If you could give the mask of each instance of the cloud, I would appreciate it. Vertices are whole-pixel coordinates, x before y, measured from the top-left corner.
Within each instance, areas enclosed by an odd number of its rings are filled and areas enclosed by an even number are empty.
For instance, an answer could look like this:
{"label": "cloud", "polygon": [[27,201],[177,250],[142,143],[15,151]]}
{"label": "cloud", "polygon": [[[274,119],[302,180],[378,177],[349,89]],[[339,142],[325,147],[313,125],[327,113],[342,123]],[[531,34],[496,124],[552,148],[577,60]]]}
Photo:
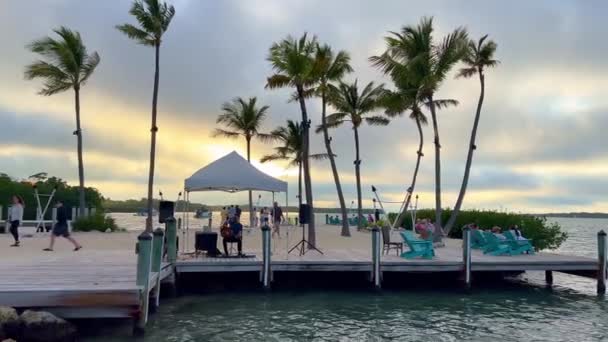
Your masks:
{"label": "cloud", "polygon": [[[603,178],[608,167],[604,130],[608,127],[608,101],[603,93],[608,86],[608,45],[602,43],[607,28],[603,15],[608,9],[608,3],[601,1],[539,1],[523,3],[469,1],[465,2],[441,1],[414,4],[396,0],[383,1],[381,5],[362,0],[311,1],[297,0],[237,1],[207,1],[175,0],[176,16],[164,39],[161,54],[157,183],[166,192],[178,192],[185,178],[206,163],[234,149],[244,153],[244,143],[210,138],[221,103],[237,96],[257,96],[260,103],[270,105],[270,115],[262,130],[268,131],[290,119],[299,120],[298,104],[287,102],[290,90],[264,90],[265,80],[272,71],[266,59],[271,44],[289,34],[315,33],[321,41],[350,52],[355,73],[346,79],[390,83],[380,72],[369,65],[368,56],[380,53],[384,47],[383,36],[405,24],[415,24],[424,15],[435,16],[437,38],[463,24],[475,38],[487,33],[498,42],[499,67],[486,73],[486,95],[465,207],[508,207],[528,211],[574,208],[608,209],[598,194],[608,185]],[[0,3],[0,43],[3,47],[0,87],[0,169],[20,178],[43,169],[69,180],[76,180],[73,101],[72,92],[49,97],[35,95],[40,83],[23,80],[23,66],[37,58],[23,48],[29,41],[50,34],[52,29],[62,24],[80,31],[89,49],[100,52],[102,62],[81,93],[87,180],[113,198],[139,197],[145,195],[154,58],[153,49],[135,44],[115,29],[114,25],[134,20],[128,15],[129,2],[63,0],[47,1],[22,0]],[[363,127],[361,131],[362,186],[366,205],[371,205],[370,185],[377,185],[389,199],[401,201],[414,167],[418,138],[415,125],[408,118],[395,118],[388,127]],[[480,89],[476,79],[456,80],[449,75],[436,97],[456,99],[460,106],[438,112],[442,144],[442,181],[445,205],[452,206],[461,182],[470,131]],[[356,197],[353,161],[354,157],[352,130],[346,126],[331,131],[346,198],[350,201]],[[434,193],[434,158],[431,127],[425,127],[424,153],[417,187],[422,205],[433,206]],[[313,187],[320,205],[336,205],[337,199],[328,162],[314,162]],[[290,197],[296,193],[297,171],[284,169],[283,162],[256,166],[290,182]],[[242,200],[241,195],[201,194],[201,201],[220,203],[227,200]],[[320,121],[320,101],[311,99],[307,104],[314,125]],[[252,151],[254,161],[271,151],[272,147],[255,141]],[[320,135],[312,134],[312,152],[325,150]]]}

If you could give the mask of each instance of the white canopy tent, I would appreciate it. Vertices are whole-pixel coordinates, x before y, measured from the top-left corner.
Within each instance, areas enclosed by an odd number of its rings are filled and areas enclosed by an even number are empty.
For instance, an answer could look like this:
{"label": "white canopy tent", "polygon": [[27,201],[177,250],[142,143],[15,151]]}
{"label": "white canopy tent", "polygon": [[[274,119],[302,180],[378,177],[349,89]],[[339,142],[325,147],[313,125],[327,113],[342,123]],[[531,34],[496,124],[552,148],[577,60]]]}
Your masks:
{"label": "white canopy tent", "polygon": [[198,170],[190,177],[185,179],[184,188],[185,193],[186,207],[184,211],[184,224],[187,230],[189,228],[188,215],[185,215],[188,210],[190,192],[209,191],[223,191],[232,193],[243,191],[263,191],[272,192],[274,197],[274,192],[285,192],[286,196],[286,206],[288,206],[288,183],[270,176],[259,170],[251,164],[244,158],[235,151],[233,151]]}
{"label": "white canopy tent", "polygon": [[287,182],[274,178],[257,169],[241,156],[237,152],[233,151],[227,155],[200,169],[191,176],[185,180],[185,189],[186,193],[196,191],[218,191],[235,192],[252,190],[254,191],[287,192],[288,187]]}

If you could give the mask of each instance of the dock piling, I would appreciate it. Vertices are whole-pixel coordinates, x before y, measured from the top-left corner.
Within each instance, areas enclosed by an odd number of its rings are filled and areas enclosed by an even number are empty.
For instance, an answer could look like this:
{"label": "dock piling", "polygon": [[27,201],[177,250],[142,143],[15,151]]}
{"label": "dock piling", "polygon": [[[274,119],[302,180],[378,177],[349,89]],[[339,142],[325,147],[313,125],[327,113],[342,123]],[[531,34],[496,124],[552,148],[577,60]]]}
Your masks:
{"label": "dock piling", "polygon": [[464,287],[467,291],[471,289],[471,230],[468,226],[463,229],[463,253]]}
{"label": "dock piling", "polygon": [[381,286],[381,274],[380,269],[381,253],[380,230],[376,224],[372,229],[372,280],[375,288],[380,290]]}
{"label": "dock piling", "polygon": [[603,229],[597,234],[598,244],[598,261],[597,284],[597,295],[604,295],[606,291],[606,274],[607,270],[606,239],[606,233]]}
{"label": "dock piling", "polygon": [[166,224],[167,246],[167,261],[172,264],[176,262],[177,258],[177,237],[176,222],[175,218],[171,217],[166,219],[165,224]]}
{"label": "dock piling", "polygon": [[545,277],[546,283],[548,286],[552,286],[553,284],[553,271],[550,270],[546,270],[545,273]]}
{"label": "dock piling", "polygon": [[139,247],[137,261],[137,269],[136,284],[142,288],[140,303],[140,313],[136,320],[134,330],[136,334],[143,332],[144,329],[147,322],[149,303],[149,282],[151,270],[152,240],[153,239],[152,235],[144,231],[138,237],[138,241]]}
{"label": "dock piling", "polygon": [[153,296],[154,300],[151,306],[155,309],[159,307],[161,277],[160,275],[163,255],[164,247],[164,232],[161,228],[157,228],[153,233],[152,252],[152,264],[151,268],[153,272],[158,274]]}
{"label": "dock piling", "polygon": [[271,235],[270,231],[271,231],[270,227],[267,224],[262,227],[263,253],[262,281],[264,289],[268,290],[270,289],[271,275],[270,273],[271,271],[270,265],[271,261]]}

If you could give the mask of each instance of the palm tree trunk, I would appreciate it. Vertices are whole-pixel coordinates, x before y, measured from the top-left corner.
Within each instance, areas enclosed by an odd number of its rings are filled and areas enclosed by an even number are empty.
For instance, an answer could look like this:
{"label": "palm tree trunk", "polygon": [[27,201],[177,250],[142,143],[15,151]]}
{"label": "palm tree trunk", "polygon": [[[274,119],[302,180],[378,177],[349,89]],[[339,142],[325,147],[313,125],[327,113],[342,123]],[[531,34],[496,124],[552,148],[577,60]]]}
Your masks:
{"label": "palm tree trunk", "polygon": [[308,226],[308,240],[312,246],[316,246],[316,241],[314,212],[312,188],[309,158],[309,127],[308,116],[304,96],[304,91],[302,86],[298,86],[297,89],[300,106],[302,115],[303,139],[302,138],[303,152],[302,159],[305,188],[306,201],[310,208],[311,215]]}
{"label": "palm tree trunk", "polygon": [[[254,227],[254,215],[252,197],[252,191],[250,190],[248,191],[249,207],[249,215],[250,227]],[[248,135],[246,138],[247,146],[247,159],[250,164],[250,145],[251,139]]]}
{"label": "palm tree trunk", "polygon": [[485,78],[482,70],[479,70],[480,88],[480,94],[477,107],[476,114],[471,134],[468,154],[463,178],[460,191],[453,211],[445,227],[446,234],[448,234],[452,228],[456,220],[460,210],[466,191],[468,185],[468,181],[472,164],[473,155],[476,148],[475,141],[483,102],[485,93]]}
{"label": "palm tree trunk", "polygon": [[300,161],[298,164],[299,171],[298,172],[298,202],[299,208],[302,204],[302,164]]}
{"label": "palm tree trunk", "polygon": [[421,159],[423,155],[422,148],[423,150],[423,133],[420,120],[417,116],[415,120],[418,129],[419,137],[419,148],[417,152],[417,159],[413,175],[411,184],[409,188],[411,192],[409,196],[407,196],[405,206],[403,211],[399,217],[397,222],[395,226],[398,227],[400,226],[407,216],[406,215],[409,208],[412,196],[414,192]]}
{"label": "palm tree trunk", "polygon": [[155,46],[155,72],[152,105],[151,139],[149,172],[147,205],[148,215],[146,222],[146,232],[152,233],[153,207],[153,192],[154,180],[155,160],[156,136],[158,129],[156,124],[157,120],[157,106],[159,82],[159,69],[160,45],[158,42]]}
{"label": "palm tree trunk", "polygon": [[77,148],[78,167],[79,181],[79,216],[84,218],[85,212],[85,208],[86,204],[85,199],[84,169],[83,160],[83,147],[81,126],[80,119],[80,106],[79,87],[74,87],[75,95],[75,102],[76,124]]}
{"label": "palm tree trunk", "polygon": [[326,95],[323,90],[322,99],[322,123],[323,133],[325,145],[329,158],[333,176],[338,196],[342,218],[342,225],[341,236],[347,237],[351,237],[348,221],[348,216],[345,204],[344,196],[342,190],[337,168],[333,152],[331,146],[331,139],[329,136],[328,129],[326,126]]}
{"label": "palm tree trunk", "polygon": [[441,147],[440,143],[438,127],[435,104],[432,96],[429,96],[429,105],[431,113],[433,126],[434,135],[435,153],[435,228],[434,241],[441,241],[442,233],[442,223],[441,217],[442,213],[441,200],[441,162],[440,151]]}
{"label": "palm tree trunk", "polygon": [[358,129],[355,125],[353,128],[354,132],[355,144],[356,156],[356,160],[354,161],[355,167],[356,178],[357,194],[357,200],[358,228],[360,231],[363,227],[363,225],[362,218],[363,220],[362,209],[362,195],[361,190],[360,169],[360,165],[359,144],[359,140]]}

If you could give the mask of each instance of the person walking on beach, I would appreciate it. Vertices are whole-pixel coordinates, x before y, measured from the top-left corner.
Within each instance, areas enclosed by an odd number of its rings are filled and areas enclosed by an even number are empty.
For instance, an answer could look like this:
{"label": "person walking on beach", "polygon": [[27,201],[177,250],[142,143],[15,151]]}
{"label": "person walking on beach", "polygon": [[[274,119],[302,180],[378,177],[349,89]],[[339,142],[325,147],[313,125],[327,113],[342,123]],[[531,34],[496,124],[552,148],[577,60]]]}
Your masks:
{"label": "person walking on beach", "polygon": [[19,247],[20,245],[19,234],[18,229],[20,224],[23,220],[24,202],[20,196],[15,195],[12,197],[12,201],[13,205],[10,208],[8,212],[8,219],[10,223],[10,227],[9,230],[12,235],[14,239],[14,244],[10,245],[12,247]]}
{"label": "person walking on beach", "polygon": [[68,214],[66,209],[64,206],[62,201],[57,201],[56,207],[57,209],[57,222],[53,228],[50,239],[50,243],[49,247],[44,249],[44,251],[53,251],[55,237],[63,237],[70,241],[74,246],[74,251],[79,251],[82,247],[74,238],[70,236],[68,225]]}
{"label": "person walking on beach", "polygon": [[271,214],[273,221],[273,229],[272,236],[274,237],[275,233],[280,239],[280,225],[283,219],[283,214],[282,209],[278,204],[277,202],[274,202],[273,207]]}

